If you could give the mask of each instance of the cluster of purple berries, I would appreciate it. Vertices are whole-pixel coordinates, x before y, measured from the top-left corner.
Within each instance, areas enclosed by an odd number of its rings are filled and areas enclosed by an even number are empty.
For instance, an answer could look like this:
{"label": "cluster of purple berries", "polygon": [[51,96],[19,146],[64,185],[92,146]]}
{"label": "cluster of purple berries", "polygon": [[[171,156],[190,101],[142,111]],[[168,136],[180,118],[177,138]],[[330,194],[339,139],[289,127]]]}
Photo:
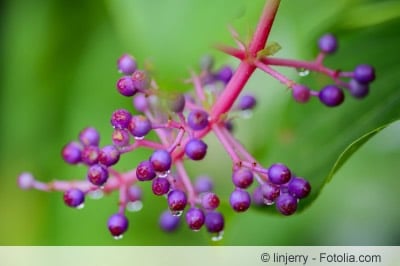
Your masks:
{"label": "cluster of purple berries", "polygon": [[[263,24],[271,28],[274,12],[270,12],[269,8],[276,10],[279,2],[271,1],[266,4],[265,13],[272,17],[263,17],[248,50],[242,42],[238,41],[240,49],[229,47],[219,47],[222,51],[240,59],[241,63],[235,72],[230,66],[224,66],[215,71],[212,57],[204,57],[201,63],[201,74],[192,73],[188,82],[193,85],[193,91],[182,94],[173,94],[163,97],[157,84],[148,71],[139,68],[135,58],[127,54],[121,56],[117,62],[118,71],[123,75],[116,83],[116,89],[121,95],[132,98],[133,112],[123,109],[115,110],[111,115],[110,123],[113,128],[110,145],[99,147],[100,135],[96,129],[88,127],[81,131],[78,140],[68,143],[62,150],[62,156],[65,162],[72,165],[83,165],[88,168],[84,180],[68,182],[55,180],[49,183],[44,183],[37,180],[29,173],[22,173],[18,179],[19,186],[24,189],[34,188],[45,191],[62,191],[65,204],[73,208],[82,209],[86,195],[96,195],[118,191],[119,195],[119,207],[117,212],[109,217],[107,225],[111,235],[118,239],[128,230],[129,222],[125,211],[139,211],[142,207],[142,191],[138,185],[142,182],[151,182],[152,194],[165,198],[167,210],[161,213],[159,223],[162,229],[169,232],[175,230],[183,218],[190,230],[199,231],[203,227],[213,235],[213,240],[221,239],[225,224],[224,217],[218,209],[221,201],[214,190],[212,179],[206,175],[192,178],[186,173],[185,160],[202,161],[207,155],[208,146],[204,139],[210,132],[214,134],[232,160],[232,181],[234,188],[229,198],[230,205],[235,212],[242,213],[249,209],[252,204],[267,206],[275,204],[277,210],[284,215],[292,215],[297,209],[299,201],[311,193],[311,184],[303,178],[294,175],[288,167],[281,163],[272,164],[269,168],[264,168],[242,145],[232,134],[232,121],[236,116],[230,112],[250,112],[257,104],[255,96],[240,93],[255,69],[259,68],[291,89],[294,99],[298,102],[305,103],[313,96],[318,97],[325,106],[339,106],[344,100],[343,88],[348,89],[351,95],[357,98],[364,98],[368,93],[370,84],[375,78],[374,69],[368,65],[358,65],[352,73],[329,69],[322,64],[324,57],[335,52],[338,46],[336,38],[331,34],[323,35],[318,42],[320,52],[315,61],[309,62],[258,55],[265,45],[269,32]],[[307,86],[294,82],[275,70],[270,66],[281,66],[321,73],[332,78],[336,85],[329,85],[318,91],[310,90]],[[150,149],[152,153],[148,158],[136,163],[135,168],[125,172],[121,172],[114,168],[121,156],[140,148]],[[152,137],[147,137],[151,131],[157,136],[159,141],[154,141]],[[252,195],[247,191],[253,186]],[[350,79],[347,83],[341,79]]]}

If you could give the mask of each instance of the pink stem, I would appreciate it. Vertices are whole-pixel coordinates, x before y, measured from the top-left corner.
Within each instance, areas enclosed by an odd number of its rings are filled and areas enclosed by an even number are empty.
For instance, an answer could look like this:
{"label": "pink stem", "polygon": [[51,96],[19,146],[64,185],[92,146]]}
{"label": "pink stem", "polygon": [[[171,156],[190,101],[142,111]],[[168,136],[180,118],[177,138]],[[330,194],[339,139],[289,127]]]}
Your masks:
{"label": "pink stem", "polygon": [[295,82],[289,79],[280,73],[276,71],[264,63],[263,63],[259,61],[255,61],[255,64],[257,67],[273,77],[283,84],[290,88],[295,84]]}
{"label": "pink stem", "polygon": [[241,164],[241,160],[239,156],[237,154],[233,147],[226,138],[221,129],[221,125],[220,127],[218,124],[214,124],[216,125],[213,125],[212,129],[215,134],[217,138],[223,146],[231,158],[233,162],[234,166],[240,165]]}
{"label": "pink stem", "polygon": [[191,206],[193,207],[196,201],[196,194],[193,187],[189,177],[184,166],[183,162],[180,160],[175,162],[177,172],[178,172],[180,179],[182,182],[187,192],[188,196],[188,200]]}
{"label": "pink stem", "polygon": [[193,84],[194,85],[197,96],[201,102],[205,101],[206,99],[206,98],[203,87],[202,86],[199,78],[195,75],[193,71],[191,71],[191,77]]}

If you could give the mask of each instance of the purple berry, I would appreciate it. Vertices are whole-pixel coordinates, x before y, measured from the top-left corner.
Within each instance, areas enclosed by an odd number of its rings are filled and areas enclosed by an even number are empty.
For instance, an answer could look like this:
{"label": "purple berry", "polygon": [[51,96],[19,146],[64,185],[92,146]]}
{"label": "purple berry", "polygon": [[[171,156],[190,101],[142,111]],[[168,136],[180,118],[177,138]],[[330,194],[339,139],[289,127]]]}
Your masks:
{"label": "purple berry", "polygon": [[155,150],[151,156],[149,160],[150,161],[152,165],[154,170],[162,173],[167,171],[171,168],[172,160],[171,156],[169,152],[165,150]]}
{"label": "purple berry", "polygon": [[137,111],[142,112],[146,112],[144,111],[148,110],[149,106],[147,99],[147,97],[143,94],[140,93],[140,94],[135,95],[133,98],[133,105]]}
{"label": "purple berry", "polygon": [[28,189],[33,188],[35,183],[35,180],[32,174],[27,172],[23,172],[25,173],[21,173],[18,178],[18,184],[20,188],[25,190]]}
{"label": "purple berry", "polygon": [[80,189],[72,188],[74,189],[70,189],[64,192],[64,197],[63,195],[64,202],[67,206],[75,208],[78,207],[83,206],[85,195]]}
{"label": "purple berry", "polygon": [[373,67],[369,65],[365,64],[361,64],[356,67],[354,71],[354,79],[358,81],[359,83],[363,84],[367,84],[375,80],[375,71]]}
{"label": "purple berry", "polygon": [[252,196],[252,202],[256,205],[264,205],[264,203],[265,203],[263,194],[261,186],[257,186],[253,191]]}
{"label": "purple berry", "polygon": [[186,102],[185,97],[183,94],[173,94],[168,101],[168,106],[170,110],[176,113],[178,113],[183,112],[185,105]]}
{"label": "purple berry", "polygon": [[369,85],[360,83],[356,80],[355,79],[351,79],[349,83],[349,90],[351,95],[356,98],[359,99],[365,98],[368,95],[369,91]]}
{"label": "purple berry", "polygon": [[143,200],[142,199],[142,191],[140,187],[135,185],[133,185],[129,187],[127,192],[128,200],[132,202],[139,201]]}
{"label": "purple berry", "polygon": [[124,109],[119,109],[113,112],[110,122],[114,128],[126,129],[128,126],[132,116],[130,112]]}
{"label": "purple berry", "polygon": [[232,176],[232,180],[234,184],[236,187],[245,189],[249,187],[253,182],[254,177],[253,172],[248,169],[244,168],[240,168],[239,170],[233,172]]}
{"label": "purple berry", "polygon": [[116,86],[118,91],[121,95],[129,97],[134,95],[137,91],[137,89],[136,89],[133,81],[130,76],[123,76],[125,77],[121,77],[117,82]]}
{"label": "purple berry", "polygon": [[344,100],[344,94],[342,90],[336,86],[332,85],[326,85],[319,93],[319,98],[322,103],[329,107],[332,107],[340,105]]}
{"label": "purple berry", "polygon": [[120,152],[119,151],[116,147],[112,145],[109,145],[102,148],[99,153],[99,162],[104,165],[107,166],[111,166],[115,164],[119,161],[120,156]]}
{"label": "purple berry", "polygon": [[208,118],[208,113],[202,110],[194,110],[189,113],[187,121],[189,126],[194,130],[201,130],[207,127],[209,123]]}
{"label": "purple berry", "polygon": [[205,156],[206,155],[208,146],[202,140],[193,138],[192,139],[188,141],[185,147],[185,153],[190,159],[195,160],[202,160]]}
{"label": "purple berry", "polygon": [[135,71],[137,67],[136,60],[131,56],[127,54],[124,54],[118,59],[117,64],[118,71],[126,75],[130,75]]}
{"label": "purple berry", "polygon": [[265,199],[271,202],[271,203],[275,201],[275,200],[280,194],[280,189],[277,185],[270,183],[267,182],[261,185],[261,191],[264,198]]}
{"label": "purple berry", "polygon": [[300,103],[305,103],[309,101],[311,95],[310,90],[307,86],[297,84],[293,86],[292,90],[292,95],[295,100]]}
{"label": "purple berry", "polygon": [[187,202],[187,198],[185,193],[182,191],[178,189],[176,189],[169,192],[167,200],[168,202],[169,209],[173,212],[178,212],[183,211],[186,206]]}
{"label": "purple berry", "polygon": [[144,116],[140,115],[138,115],[132,117],[128,126],[128,128],[131,133],[134,137],[141,138],[148,134],[152,127],[150,120]]}
{"label": "purple berry", "polygon": [[230,204],[233,209],[237,212],[243,212],[247,210],[250,206],[251,202],[251,198],[248,192],[244,190],[238,189],[236,189],[231,193],[230,198]]}
{"label": "purple berry", "polygon": [[151,165],[150,161],[143,161],[141,162],[140,162],[136,169],[136,176],[139,181],[148,181],[154,179],[156,176],[155,169],[154,171],[152,164]]}
{"label": "purple berry", "polygon": [[91,127],[89,127],[84,129],[79,133],[79,139],[83,146],[99,146],[100,136],[98,132],[95,128]]}
{"label": "purple berry", "polygon": [[278,185],[287,183],[290,180],[291,176],[291,172],[289,168],[283,164],[279,163],[278,163],[271,165],[271,166],[268,170],[268,177],[271,183],[278,184]]}
{"label": "purple berry", "polygon": [[64,160],[66,162],[70,164],[76,164],[80,162],[81,162],[81,146],[79,143],[75,142],[70,142],[63,147],[62,152],[62,157]]}
{"label": "purple berry", "polygon": [[288,192],[295,197],[299,199],[304,198],[308,196],[311,190],[311,187],[308,181],[304,179],[299,177],[295,177],[289,182],[288,187]]}
{"label": "purple berry", "polygon": [[149,88],[150,82],[148,75],[145,71],[141,70],[137,70],[132,74],[131,78],[136,89],[143,91]]}
{"label": "purple berry", "polygon": [[257,103],[256,98],[252,95],[242,95],[244,96],[240,97],[238,104],[238,108],[241,110],[249,110],[253,109],[256,105]]}
{"label": "purple berry", "polygon": [[297,199],[291,195],[286,193],[282,193],[276,200],[276,209],[284,215],[290,215],[294,213],[297,209]]}
{"label": "purple berry", "polygon": [[205,225],[209,233],[218,233],[224,230],[224,219],[221,213],[220,213],[216,211],[210,211],[212,212],[207,212],[205,216]]}
{"label": "purple berry", "polygon": [[99,154],[100,152],[99,148],[96,146],[84,146],[81,152],[81,161],[87,165],[93,165],[97,163],[98,163]]}
{"label": "purple berry", "polygon": [[201,200],[201,205],[204,209],[209,210],[213,210],[217,208],[219,206],[220,202],[219,198],[218,197],[215,193],[210,192],[206,192],[202,195]]}
{"label": "purple berry", "polygon": [[180,218],[177,216],[172,215],[168,209],[161,214],[159,221],[160,228],[164,231],[169,232],[175,231],[178,227],[179,226]]}
{"label": "purple berry", "polygon": [[216,78],[219,80],[225,83],[226,85],[229,82],[233,75],[233,71],[231,67],[229,66],[223,66],[223,68],[222,66],[218,72],[217,71]]}
{"label": "purple berry", "polygon": [[107,180],[109,175],[107,168],[105,166],[97,164],[90,166],[87,173],[87,178],[93,185],[100,186],[104,185],[104,182],[105,184]]}
{"label": "purple berry", "polygon": [[321,51],[328,54],[332,54],[333,53],[337,50],[338,46],[336,37],[332,34],[328,33],[330,34],[326,34],[321,37],[318,42],[318,46]]}
{"label": "purple berry", "polygon": [[170,189],[170,184],[167,178],[154,178],[152,182],[152,190],[155,195],[159,196],[164,195],[168,193]]}
{"label": "purple berry", "polygon": [[130,140],[130,135],[128,131],[123,129],[115,128],[112,134],[112,141],[114,145],[119,147],[123,147],[128,145]]}
{"label": "purple berry", "polygon": [[121,238],[123,234],[127,231],[129,224],[129,222],[127,218],[122,214],[117,213],[117,214],[112,215],[109,219],[107,224],[110,232],[115,238]]}
{"label": "purple berry", "polygon": [[186,221],[190,229],[195,231],[200,230],[203,225],[205,221],[205,216],[202,210],[201,210],[197,208],[190,208],[186,213]]}
{"label": "purple berry", "polygon": [[195,192],[201,194],[199,193],[209,192],[213,191],[213,182],[210,177],[206,176],[201,176],[197,177],[194,183],[194,186]]}

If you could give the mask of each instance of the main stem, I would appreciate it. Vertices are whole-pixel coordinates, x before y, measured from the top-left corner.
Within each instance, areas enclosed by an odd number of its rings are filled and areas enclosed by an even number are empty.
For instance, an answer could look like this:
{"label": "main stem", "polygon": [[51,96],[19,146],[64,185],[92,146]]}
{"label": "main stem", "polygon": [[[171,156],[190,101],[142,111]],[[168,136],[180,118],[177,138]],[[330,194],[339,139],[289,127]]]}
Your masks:
{"label": "main stem", "polygon": [[255,32],[249,46],[246,57],[241,62],[238,68],[213,106],[211,112],[211,117],[212,121],[218,121],[221,115],[229,111],[250,77],[256,68],[252,62],[256,57],[258,52],[264,48],[271,30],[280,2],[280,0],[268,0],[265,5],[263,11]]}

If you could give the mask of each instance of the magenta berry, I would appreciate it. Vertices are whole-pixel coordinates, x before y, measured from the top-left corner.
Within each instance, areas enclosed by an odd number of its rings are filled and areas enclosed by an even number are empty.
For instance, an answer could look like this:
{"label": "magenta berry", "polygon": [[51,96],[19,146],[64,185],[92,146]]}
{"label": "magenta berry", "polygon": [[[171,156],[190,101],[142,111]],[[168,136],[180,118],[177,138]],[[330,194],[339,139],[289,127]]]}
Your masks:
{"label": "magenta berry", "polygon": [[77,208],[78,208],[83,205],[85,197],[85,194],[79,189],[70,189],[64,192],[64,194],[63,199],[65,204],[70,207]]}
{"label": "magenta berry", "polygon": [[350,93],[354,98],[361,99],[365,98],[369,93],[369,85],[360,83],[356,80],[355,79],[351,79],[349,83],[349,91]]}
{"label": "magenta berry", "polygon": [[180,217],[171,214],[171,213],[168,209],[161,214],[159,221],[159,225],[162,230],[166,232],[172,232],[176,230],[179,226],[180,221]]}
{"label": "magenta berry", "polygon": [[164,195],[168,193],[170,189],[170,185],[169,181],[165,178],[154,178],[152,182],[152,190],[153,194],[159,196]]}
{"label": "magenta berry", "polygon": [[272,203],[273,202],[274,202],[276,198],[280,195],[280,190],[279,186],[268,182],[267,182],[261,185],[261,191],[263,198],[267,200]]}
{"label": "magenta berry", "polygon": [[97,164],[90,166],[87,173],[87,178],[93,185],[100,186],[104,185],[107,180],[109,176],[109,174],[107,169],[105,166]]}
{"label": "magenta berry", "polygon": [[276,207],[278,211],[284,215],[290,215],[294,213],[297,209],[297,199],[291,195],[286,193],[282,193],[276,200]]}
{"label": "magenta berry", "polygon": [[133,202],[137,201],[141,201],[142,199],[142,191],[140,187],[136,185],[133,185],[128,188],[127,194],[129,201]]}
{"label": "magenta berry", "polygon": [[331,54],[335,52],[336,51],[338,46],[336,37],[332,34],[329,33],[324,35],[319,39],[318,44],[318,46],[321,51],[327,54]]}
{"label": "magenta berry", "polygon": [[276,164],[271,165],[269,169],[268,170],[268,177],[271,183],[278,184],[278,185],[287,183],[290,180],[291,176],[291,172],[289,168],[285,165],[280,163],[276,163]]}
{"label": "magenta berry", "polygon": [[153,179],[156,177],[156,173],[150,161],[144,161],[140,162],[136,169],[136,176],[139,181],[148,181]]}
{"label": "magenta berry", "polygon": [[133,136],[137,138],[141,138],[148,134],[152,128],[150,120],[146,117],[141,115],[136,115],[138,116],[132,116],[132,117],[129,123],[128,128],[130,132]]}
{"label": "magenta berry", "polygon": [[193,138],[194,139],[189,140],[185,147],[185,154],[191,159],[196,161],[198,160],[202,160],[205,156],[206,155],[208,146],[202,140]]}
{"label": "magenta berry", "polygon": [[155,150],[151,156],[149,160],[151,163],[153,167],[153,168],[156,172],[160,172],[162,173],[167,171],[171,168],[172,160],[171,156],[169,152],[165,150]]}
{"label": "magenta berry", "polygon": [[81,159],[84,164],[89,165],[93,165],[97,163],[98,163],[99,156],[100,152],[99,148],[96,146],[84,146],[81,153]]}
{"label": "magenta berry", "polygon": [[230,204],[233,209],[237,212],[243,212],[247,210],[250,206],[251,202],[251,198],[248,192],[244,190],[238,189],[237,189],[233,191],[230,196]]}
{"label": "magenta berry", "polygon": [[130,112],[125,109],[119,109],[113,112],[110,122],[114,128],[126,129],[128,126],[130,122],[132,116]]}
{"label": "magenta berry", "polygon": [[190,112],[188,116],[188,125],[194,130],[201,130],[207,127],[208,125],[208,113],[202,110],[194,110]]}
{"label": "magenta berry", "polygon": [[124,129],[115,128],[112,134],[112,142],[115,146],[122,147],[126,146],[129,144],[130,140],[130,135],[128,131]]}
{"label": "magenta berry", "polygon": [[131,77],[129,76],[123,76],[125,77],[121,77],[117,82],[116,86],[118,91],[121,95],[129,97],[134,95],[137,91],[137,90],[135,87],[135,85]]}
{"label": "magenta berry", "polygon": [[144,94],[136,94],[133,98],[133,105],[137,111],[141,112],[145,112],[149,108],[149,104],[147,98]]}
{"label": "magenta berry", "polygon": [[253,95],[247,94],[245,95],[244,95],[239,98],[238,107],[241,110],[249,110],[253,109],[256,105],[257,103],[256,99]]}
{"label": "magenta berry", "polygon": [[187,211],[185,216],[186,220],[186,222],[191,230],[197,231],[200,230],[203,225],[205,221],[205,216],[202,210],[197,208],[192,208]]}
{"label": "magenta berry", "polygon": [[252,195],[252,200],[253,204],[260,206],[265,204],[265,202],[261,186],[258,186],[253,190]]}
{"label": "magenta berry", "polygon": [[62,152],[62,157],[64,160],[66,162],[70,164],[76,164],[80,162],[81,162],[81,146],[79,143],[75,142],[70,142],[63,147]]}
{"label": "magenta berry", "polygon": [[245,189],[249,187],[253,182],[254,177],[253,172],[248,169],[244,168],[240,168],[239,170],[233,172],[232,176],[232,180],[234,184],[236,187]]}
{"label": "magenta berry", "polygon": [[342,90],[336,86],[334,85],[326,85],[319,93],[319,98],[322,103],[329,107],[334,107],[339,105],[343,103],[344,99],[344,94]]}
{"label": "magenta berry", "polygon": [[205,216],[205,225],[209,233],[218,233],[223,231],[224,227],[224,218],[220,212],[214,211],[209,211],[211,212],[207,212]]}
{"label": "magenta berry", "polygon": [[300,103],[305,103],[309,101],[311,94],[310,89],[306,86],[297,84],[293,86],[292,91],[292,95],[295,100]]}
{"label": "magenta berry", "polygon": [[112,215],[109,219],[107,225],[110,232],[112,236],[118,239],[122,237],[123,234],[127,231],[129,224],[127,217],[122,214],[117,213],[117,214]]}
{"label": "magenta berry", "polygon": [[79,139],[83,146],[99,146],[100,136],[98,132],[95,128],[91,127],[89,127],[84,129],[79,133]]}
{"label": "magenta berry", "polygon": [[176,189],[169,192],[167,200],[168,202],[169,209],[173,212],[178,212],[183,211],[186,206],[187,202],[187,198],[185,193],[182,190]]}
{"label": "magenta berry", "polygon": [[295,177],[289,182],[288,187],[288,192],[295,197],[299,199],[304,198],[308,196],[311,190],[311,187],[308,181],[302,178],[298,177]]}
{"label": "magenta berry", "polygon": [[210,177],[206,176],[198,176],[195,181],[194,186],[195,191],[198,193],[210,192],[213,191],[213,182]]}
{"label": "magenta berry", "polygon": [[233,71],[231,67],[229,66],[223,66],[223,68],[222,66],[218,72],[217,71],[216,78],[226,84],[227,83],[229,82],[233,75]]}
{"label": "magenta berry", "polygon": [[99,162],[104,165],[107,166],[111,166],[115,164],[119,161],[120,156],[120,152],[119,151],[116,147],[112,145],[109,145],[102,148],[99,153]]}
{"label": "magenta berry", "polygon": [[358,81],[359,83],[363,84],[367,84],[375,80],[375,72],[374,68],[369,65],[365,64],[360,64],[362,65],[358,65],[354,70],[354,79]]}
{"label": "magenta berry", "polygon": [[126,75],[130,75],[135,71],[137,67],[136,60],[131,56],[127,54],[124,54],[118,59],[117,64],[118,71]]}
{"label": "magenta berry", "polygon": [[205,192],[201,197],[201,206],[206,210],[212,210],[217,209],[220,203],[219,197],[214,193],[210,192]]}
{"label": "magenta berry", "polygon": [[148,75],[145,71],[141,70],[137,70],[132,74],[131,78],[136,89],[143,91],[149,88],[150,82]]}

